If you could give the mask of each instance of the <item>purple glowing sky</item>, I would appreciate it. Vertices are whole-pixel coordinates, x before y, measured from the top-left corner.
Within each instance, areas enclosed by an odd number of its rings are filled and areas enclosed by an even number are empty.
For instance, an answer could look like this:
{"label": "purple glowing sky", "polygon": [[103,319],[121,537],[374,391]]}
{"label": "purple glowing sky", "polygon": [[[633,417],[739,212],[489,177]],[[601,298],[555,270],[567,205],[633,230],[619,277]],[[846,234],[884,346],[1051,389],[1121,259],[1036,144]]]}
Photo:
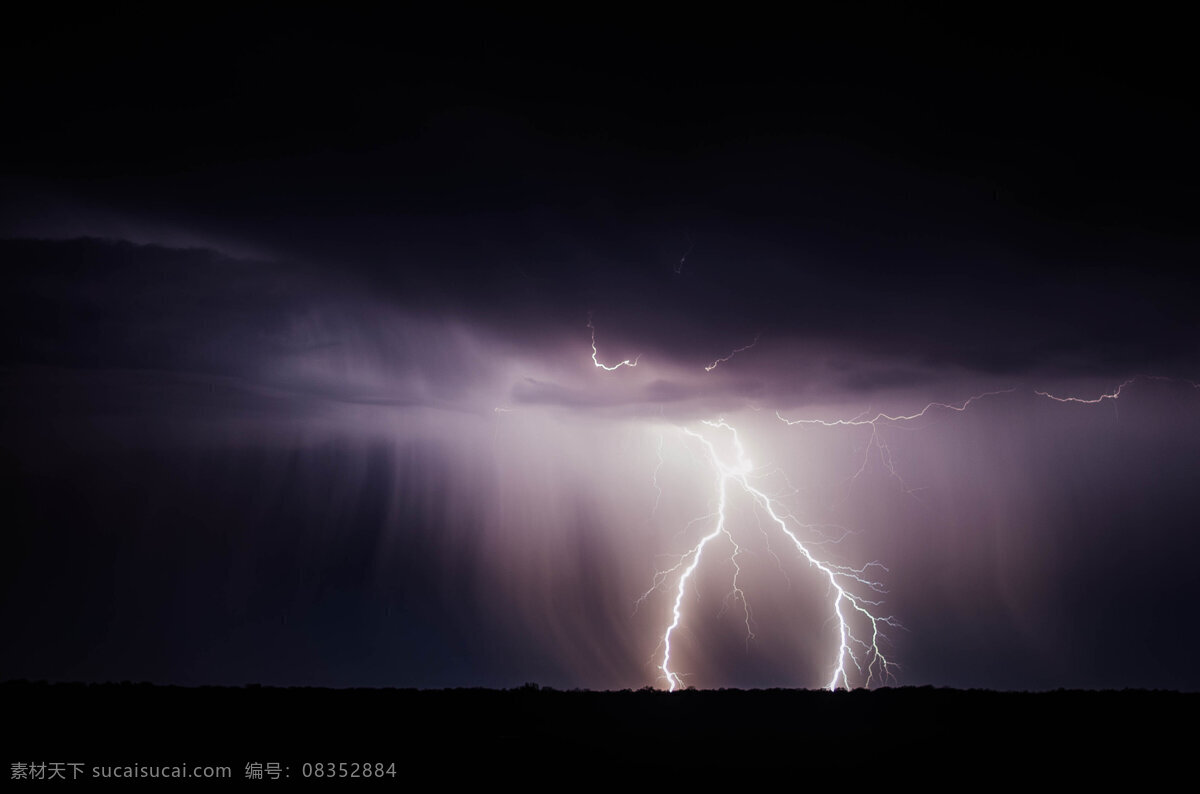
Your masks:
{"label": "purple glowing sky", "polygon": [[[1195,260],[1193,115],[1178,108],[1169,46],[1136,69],[1104,48],[1065,48],[1052,36],[1019,43],[938,27],[925,43],[701,26],[666,45],[659,29],[515,27],[497,42],[494,20],[432,21],[385,33],[353,19],[250,17],[169,36],[135,35],[118,20],[80,19],[53,34],[35,24],[4,64],[36,64],[32,78],[4,82],[22,112],[5,134],[0,252],[9,279],[4,308],[4,470],[10,514],[2,618],[14,641],[0,650],[4,678],[403,686],[663,686],[661,637],[671,618],[674,579],[638,600],[713,525],[716,473],[693,433],[720,417],[739,430],[756,477],[833,565],[884,564],[880,613],[899,619],[886,647],[899,683],[1008,688],[1157,686],[1196,689],[1193,632],[1200,426],[1197,329],[1188,269]],[[716,544],[691,583],[672,653],[687,685],[823,686],[836,650],[828,589],[743,494],[728,503],[754,636],[730,591],[734,565]],[[988,392],[962,412],[936,407],[912,421],[843,425],[780,422],[907,415]],[[1115,400],[1061,403],[1036,392],[1096,398],[1132,378]]]}

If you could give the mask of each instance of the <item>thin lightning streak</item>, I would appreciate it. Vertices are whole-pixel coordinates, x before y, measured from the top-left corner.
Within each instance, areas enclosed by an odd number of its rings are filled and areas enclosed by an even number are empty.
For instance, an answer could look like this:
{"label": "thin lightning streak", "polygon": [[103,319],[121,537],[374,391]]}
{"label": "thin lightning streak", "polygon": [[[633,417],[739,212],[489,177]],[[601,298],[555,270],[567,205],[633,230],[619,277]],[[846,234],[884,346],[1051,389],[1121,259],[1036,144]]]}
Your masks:
{"label": "thin lightning streak", "polygon": [[871,432],[860,468],[848,479],[855,480],[866,470],[871,458],[872,449],[877,449],[880,461],[891,476],[899,482],[902,489],[908,494],[915,494],[917,489],[909,488],[896,469],[890,447],[885,438],[879,433],[880,425],[898,425],[925,417],[931,410],[940,409],[958,412],[962,412],[975,402],[985,398],[1016,391],[1015,387],[974,395],[959,403],[931,402],[919,411],[909,415],[890,415],[881,412],[870,418],[870,411],[850,419],[827,420],[815,419],[803,419],[789,420],[776,411],[776,417],[789,426],[800,425],[817,425],[825,427],[857,426],[870,426]]}
{"label": "thin lightning streak", "polygon": [[1118,411],[1118,402],[1123,395],[1123,391],[1139,380],[1149,380],[1173,383],[1181,383],[1189,385],[1194,389],[1200,389],[1200,384],[1190,380],[1157,375],[1145,375],[1131,377],[1120,384],[1111,392],[1101,394],[1094,398],[1086,398],[1074,396],[1058,396],[1045,391],[1036,390],[1034,394],[1062,403],[1074,403],[1088,405],[1095,405],[1107,401],[1112,401],[1114,413]]}
{"label": "thin lightning streak", "polygon": [[1117,400],[1121,395],[1122,390],[1131,385],[1138,378],[1130,378],[1116,387],[1112,393],[1105,393],[1094,399],[1087,399],[1076,397],[1062,397],[1054,395],[1044,391],[1035,391],[1035,394],[1060,402],[1067,403],[1098,404],[1106,400]]}
{"label": "thin lightning streak", "polygon": [[652,475],[653,479],[653,484],[656,491],[656,498],[651,513],[652,518],[656,514],[659,506],[662,495],[662,489],[658,482],[658,475],[664,463],[663,452],[663,445],[664,439],[661,432],[658,437],[657,452],[658,461]]}
{"label": "thin lightning streak", "polygon": [[747,650],[749,648],[749,644],[755,637],[753,629],[753,617],[749,603],[741,587],[739,579],[742,572],[738,559],[743,551],[732,535],[726,529],[725,534],[733,548],[730,559],[734,567],[734,572],[731,591],[728,595],[725,602],[727,608],[730,599],[737,600],[743,606],[744,620],[747,634],[746,639]]}
{"label": "thin lightning streak", "polygon": [[[677,580],[670,622],[663,634],[660,646],[663,650],[661,670],[671,692],[684,685],[681,675],[672,668],[672,638],[683,622],[683,607],[689,584],[702,560],[705,549],[722,534],[732,543],[735,572],[731,595],[743,603],[748,640],[754,637],[752,612],[738,580],[741,569],[737,562],[741,549],[727,526],[728,490],[735,485],[764,511],[812,568],[817,569],[830,586],[832,617],[837,623],[839,639],[833,671],[826,688],[852,687],[850,665],[854,666],[866,686],[892,678],[892,664],[879,647],[884,637],[882,626],[899,626],[894,618],[876,615],[872,610],[881,603],[855,591],[860,587],[882,594],[882,585],[868,578],[866,572],[870,568],[887,569],[875,562],[857,569],[821,561],[795,533],[773,499],[750,482],[752,467],[736,429],[723,420],[702,423],[711,428],[732,433],[734,456],[733,462],[723,460],[712,440],[690,429],[682,428],[684,433],[702,443],[717,474],[717,520],[713,529],[685,554],[675,567],[657,575],[651,592],[661,585],[671,574],[683,569]],[[854,614],[869,630],[869,638],[856,637],[850,625]]]}
{"label": "thin lightning streak", "polygon": [[693,525],[703,522],[716,517],[717,513],[712,513],[695,518],[686,523],[674,537],[678,538],[686,536]]}
{"label": "thin lightning streak", "polygon": [[750,344],[734,349],[726,356],[715,360],[704,367],[706,372],[710,372],[717,368],[722,363],[726,363],[736,355],[752,348],[756,345],[761,337],[761,331]]}
{"label": "thin lightning streak", "polygon": [[679,275],[682,273],[687,257],[693,250],[695,243],[689,238],[689,247],[681,257],[677,265],[674,266],[674,274]]}
{"label": "thin lightning streak", "polygon": [[598,357],[598,350],[596,345],[595,330],[591,313],[589,313],[587,326],[591,331],[591,337],[592,359],[596,367],[608,371],[614,371],[624,366],[632,367],[636,367],[640,358],[640,354],[631,361],[627,359],[613,366],[608,366],[599,362]]}
{"label": "thin lightning streak", "polygon": [[776,412],[777,418],[789,425],[806,424],[815,424],[827,427],[874,425],[881,421],[896,423],[918,419],[924,417],[931,409],[938,408],[961,412],[973,403],[986,397],[1015,392],[1015,387],[1006,389],[987,392],[975,395],[959,403],[954,404],[937,402],[931,402],[915,414],[893,416],[879,412],[874,418],[866,419],[863,415],[847,420],[830,420],[808,419],[788,420]]}

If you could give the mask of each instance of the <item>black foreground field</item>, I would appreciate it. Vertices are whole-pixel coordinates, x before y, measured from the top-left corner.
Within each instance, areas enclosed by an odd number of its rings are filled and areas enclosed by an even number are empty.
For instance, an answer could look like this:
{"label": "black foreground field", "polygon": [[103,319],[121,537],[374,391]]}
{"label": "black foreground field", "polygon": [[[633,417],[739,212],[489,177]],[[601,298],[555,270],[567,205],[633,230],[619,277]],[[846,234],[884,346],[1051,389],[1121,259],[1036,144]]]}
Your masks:
{"label": "black foreground field", "polygon": [[[125,776],[147,776],[152,765],[225,765],[231,769],[230,781],[180,780],[178,785],[290,787],[299,784],[378,786],[408,783],[432,773],[440,779],[552,779],[568,770],[576,783],[581,775],[611,775],[657,769],[679,779],[700,780],[711,771],[780,768],[826,780],[844,776],[848,784],[869,785],[921,778],[975,786],[992,776],[1016,779],[1051,774],[1058,778],[1102,780],[1115,773],[1147,782],[1187,769],[1196,746],[1195,719],[1200,695],[1160,691],[1006,693],[926,688],[906,688],[832,693],[800,690],[634,691],[558,691],[529,685],[515,690],[340,690],[297,688],[189,688],[135,684],[86,685],[9,682],[0,685],[8,737],[3,744],[4,778],[9,783],[20,764],[59,764],[68,779],[76,769],[75,786],[90,784],[98,766],[144,767]],[[246,778],[254,763],[268,772],[262,780]],[[372,766],[371,778],[363,777],[364,763]],[[145,778],[124,783],[162,784]],[[50,785],[18,779],[13,784]]]}

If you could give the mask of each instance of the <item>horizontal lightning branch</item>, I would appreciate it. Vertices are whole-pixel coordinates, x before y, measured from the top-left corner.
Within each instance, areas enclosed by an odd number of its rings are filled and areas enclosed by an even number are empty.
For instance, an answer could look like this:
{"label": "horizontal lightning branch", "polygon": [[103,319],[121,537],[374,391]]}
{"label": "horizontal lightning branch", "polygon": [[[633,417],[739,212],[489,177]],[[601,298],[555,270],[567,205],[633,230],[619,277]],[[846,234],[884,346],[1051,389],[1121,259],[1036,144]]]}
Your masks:
{"label": "horizontal lightning branch", "polygon": [[912,494],[916,492],[907,486],[895,467],[890,446],[880,431],[881,425],[899,425],[921,419],[935,411],[965,412],[973,403],[986,398],[1016,391],[1016,387],[986,392],[974,395],[958,403],[930,402],[916,413],[905,415],[891,415],[877,412],[873,417],[863,413],[851,419],[826,420],[818,419],[787,419],[777,411],[776,417],[789,426],[804,425],[815,425],[825,427],[871,427],[871,433],[860,468],[849,478],[854,480],[865,471],[871,459],[873,449],[877,452],[881,462],[890,475],[898,481],[906,493]]}
{"label": "horizontal lightning branch", "polygon": [[631,361],[627,359],[611,366],[605,365],[598,360],[598,351],[596,343],[595,330],[591,313],[589,313],[587,326],[591,332],[591,341],[592,357],[595,367],[608,371],[614,371],[622,367],[636,367],[640,358],[640,354]]}
{"label": "horizontal lightning branch", "polygon": [[1035,391],[1035,394],[1060,402],[1067,403],[1096,404],[1100,403],[1106,400],[1117,400],[1121,395],[1122,390],[1131,385],[1138,378],[1130,378],[1116,387],[1113,392],[1102,394],[1098,397],[1093,399],[1088,399],[1070,396],[1066,397],[1057,396],[1044,391]]}
{"label": "horizontal lightning branch", "polygon": [[761,331],[750,344],[734,349],[727,355],[717,359],[704,367],[706,372],[710,372],[717,368],[720,364],[728,362],[739,353],[744,352],[754,347],[758,342],[761,337]]}

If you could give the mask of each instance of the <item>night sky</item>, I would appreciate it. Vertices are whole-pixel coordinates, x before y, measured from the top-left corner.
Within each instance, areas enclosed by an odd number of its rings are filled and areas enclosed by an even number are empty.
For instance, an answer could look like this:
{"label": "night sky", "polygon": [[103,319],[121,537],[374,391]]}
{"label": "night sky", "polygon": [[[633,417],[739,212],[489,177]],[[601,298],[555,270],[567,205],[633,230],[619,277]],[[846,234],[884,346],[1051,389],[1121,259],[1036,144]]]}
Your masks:
{"label": "night sky", "polygon": [[[5,26],[0,47],[0,346],[4,552],[0,552],[0,679],[341,686],[634,688],[669,684],[660,667],[677,574],[655,580],[716,524],[718,470],[690,431],[732,455],[731,435],[704,422],[735,426],[753,465],[752,480],[782,506],[822,561],[858,568],[873,561],[895,685],[1200,689],[1194,626],[1200,549],[1200,327],[1193,269],[1200,253],[1195,47],[1172,21],[803,15],[804,23],[739,10],[654,16],[605,7],[553,17],[469,8],[386,17],[264,6],[238,14],[96,11],[27,17]],[[674,659],[684,684],[701,688],[826,685],[837,651],[829,588],[777,535],[760,505],[730,491],[728,522],[742,551],[718,537],[686,589]],[[874,425],[784,424],[917,414]]]}

